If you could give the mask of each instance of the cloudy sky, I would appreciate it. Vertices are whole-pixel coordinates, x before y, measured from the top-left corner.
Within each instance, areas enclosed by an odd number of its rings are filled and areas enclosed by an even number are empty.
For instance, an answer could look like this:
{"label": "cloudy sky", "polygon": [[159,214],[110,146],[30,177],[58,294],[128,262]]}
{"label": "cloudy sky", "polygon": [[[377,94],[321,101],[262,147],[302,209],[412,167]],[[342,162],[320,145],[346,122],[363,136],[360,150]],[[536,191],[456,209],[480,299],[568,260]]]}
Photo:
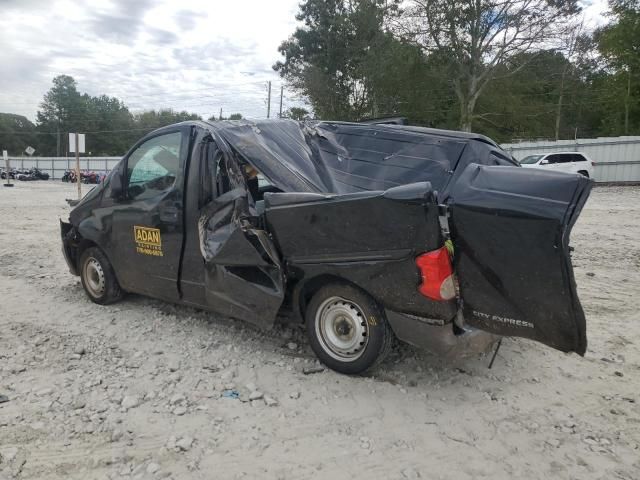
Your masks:
{"label": "cloudy sky", "polygon": [[[281,80],[271,67],[279,57],[277,46],[294,31],[298,0],[95,0],[82,2],[63,0],[0,0],[0,14],[3,21],[0,30],[0,111],[18,113],[33,119],[43,95],[50,88],[52,77],[66,73],[77,80],[80,91],[95,95],[103,93],[123,99],[132,110],[168,107],[193,111],[207,116],[222,109],[224,114],[240,112],[247,116],[258,117],[266,115],[267,81],[272,80],[273,110],[278,108]],[[290,92],[285,92],[285,107],[297,103]]]}
{"label": "cloudy sky", "polygon": [[[271,67],[279,58],[277,47],[296,27],[295,14],[300,0],[96,0],[86,1],[54,0],[0,0],[1,27],[0,32],[0,111],[22,114],[33,120],[43,95],[50,87],[52,77],[66,73],[77,80],[80,91],[93,95],[104,94],[120,98],[133,110],[167,107],[195,112],[207,117],[222,108],[225,115],[237,112],[249,117],[266,117],[266,82],[272,80],[272,111],[277,110],[281,81]],[[606,8],[606,0],[584,0],[587,23],[592,26],[603,22],[602,14]],[[284,108],[300,103],[293,94],[285,91]]]}

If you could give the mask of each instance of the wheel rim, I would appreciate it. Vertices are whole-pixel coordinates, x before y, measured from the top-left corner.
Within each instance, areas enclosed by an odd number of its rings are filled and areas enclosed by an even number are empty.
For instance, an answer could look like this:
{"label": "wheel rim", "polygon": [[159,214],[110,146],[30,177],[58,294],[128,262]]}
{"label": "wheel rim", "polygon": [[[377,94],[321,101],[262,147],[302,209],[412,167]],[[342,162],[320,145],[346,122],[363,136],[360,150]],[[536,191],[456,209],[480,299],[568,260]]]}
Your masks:
{"label": "wheel rim", "polygon": [[315,326],[317,337],[324,351],[332,357],[340,361],[354,361],[361,357],[365,350],[369,339],[369,328],[364,314],[358,305],[338,296],[329,298],[322,303],[316,312],[315,321]]}
{"label": "wheel rim", "polygon": [[93,257],[89,257],[85,263],[84,268],[84,273],[85,285],[89,293],[96,298],[100,297],[104,293],[105,287],[105,277],[103,268],[99,261]]}

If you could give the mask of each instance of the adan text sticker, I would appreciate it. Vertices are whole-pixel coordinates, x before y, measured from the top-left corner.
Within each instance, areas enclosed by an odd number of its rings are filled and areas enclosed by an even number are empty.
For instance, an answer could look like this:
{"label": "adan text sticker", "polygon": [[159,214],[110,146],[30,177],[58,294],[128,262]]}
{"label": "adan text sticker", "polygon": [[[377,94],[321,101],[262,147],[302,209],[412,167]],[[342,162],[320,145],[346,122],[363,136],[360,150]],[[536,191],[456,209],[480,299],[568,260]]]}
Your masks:
{"label": "adan text sticker", "polygon": [[160,229],[138,226],[134,226],[134,237],[136,245],[136,251],[141,254],[155,256],[163,256]]}

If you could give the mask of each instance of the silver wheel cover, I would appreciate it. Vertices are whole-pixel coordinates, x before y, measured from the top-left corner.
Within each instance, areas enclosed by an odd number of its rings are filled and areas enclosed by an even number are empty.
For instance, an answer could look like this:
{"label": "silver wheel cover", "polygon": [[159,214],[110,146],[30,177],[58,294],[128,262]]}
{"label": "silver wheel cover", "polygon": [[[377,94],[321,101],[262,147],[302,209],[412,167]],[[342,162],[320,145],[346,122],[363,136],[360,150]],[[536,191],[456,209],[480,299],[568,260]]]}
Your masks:
{"label": "silver wheel cover", "polygon": [[365,350],[369,339],[369,327],[365,316],[360,307],[351,301],[335,296],[327,299],[320,305],[315,314],[315,329],[318,340],[324,351],[334,359],[344,362],[354,361],[361,357]]}
{"label": "silver wheel cover", "polygon": [[83,276],[85,285],[87,290],[92,297],[97,298],[101,297],[104,293],[105,289],[105,277],[103,268],[99,261],[93,257],[89,257],[85,262],[83,269]]}

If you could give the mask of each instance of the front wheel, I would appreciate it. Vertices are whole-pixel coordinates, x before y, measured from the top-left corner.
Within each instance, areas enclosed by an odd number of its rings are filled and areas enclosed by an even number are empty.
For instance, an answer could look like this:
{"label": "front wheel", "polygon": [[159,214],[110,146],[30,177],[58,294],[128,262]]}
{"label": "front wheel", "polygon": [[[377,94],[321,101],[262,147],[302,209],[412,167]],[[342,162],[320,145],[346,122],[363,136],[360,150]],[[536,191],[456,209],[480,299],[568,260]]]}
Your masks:
{"label": "front wheel", "polygon": [[340,284],[331,284],[323,287],[316,292],[309,303],[306,312],[306,323],[310,344],[315,353],[322,362],[330,368],[343,374],[359,374],[381,363],[392,348],[393,334],[389,327],[382,308],[367,294],[352,286]]}
{"label": "front wheel", "polygon": [[105,254],[98,247],[90,247],[83,252],[80,259],[80,274],[82,285],[90,300],[98,304],[104,305],[116,302],[122,298],[123,293],[117,281],[115,274],[111,265]]}

